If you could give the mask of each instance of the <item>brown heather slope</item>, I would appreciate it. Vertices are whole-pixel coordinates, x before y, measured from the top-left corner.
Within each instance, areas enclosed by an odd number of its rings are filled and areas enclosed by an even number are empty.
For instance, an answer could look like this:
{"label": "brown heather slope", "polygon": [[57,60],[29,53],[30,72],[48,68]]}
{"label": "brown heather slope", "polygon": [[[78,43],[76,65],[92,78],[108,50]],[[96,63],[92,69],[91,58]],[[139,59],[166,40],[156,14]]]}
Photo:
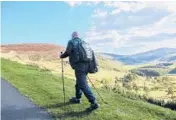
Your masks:
{"label": "brown heather slope", "polygon": [[41,58],[48,59],[56,59],[58,56],[58,52],[60,52],[64,50],[64,47],[58,45],[50,44],[45,44],[41,43],[43,44],[37,43],[39,44],[13,44],[5,45],[1,45],[1,51],[2,57],[5,56],[6,56],[7,58],[8,54],[12,57],[13,56],[24,59],[24,57],[29,57],[29,59],[36,61],[37,61]]}
{"label": "brown heather slope", "polygon": [[[61,74],[61,61],[58,57],[58,53],[59,53],[62,51],[64,51],[64,47],[60,46],[59,45],[38,43],[39,44],[15,44],[5,45],[1,45],[1,57],[12,60],[13,61],[17,61],[23,64],[27,64],[39,66],[39,67],[48,69],[57,74]],[[123,68],[123,65],[122,65],[118,62],[107,59],[97,56],[99,63],[100,68],[99,72],[95,75],[93,75],[95,79],[103,80],[104,79],[112,79],[116,77],[118,74],[118,77],[122,77],[127,71],[125,69],[127,68]],[[70,76],[68,77],[74,76],[74,73],[69,64],[64,64],[64,69],[65,75]],[[64,59],[64,61],[68,61],[68,57],[67,59]]]}
{"label": "brown heather slope", "polygon": [[47,44],[40,43],[36,44],[15,44],[1,45],[1,50],[2,52],[6,52],[15,51],[20,53],[23,52],[33,51],[38,52],[48,52],[50,51],[55,52],[59,52],[64,50],[64,47],[57,45],[51,44]]}

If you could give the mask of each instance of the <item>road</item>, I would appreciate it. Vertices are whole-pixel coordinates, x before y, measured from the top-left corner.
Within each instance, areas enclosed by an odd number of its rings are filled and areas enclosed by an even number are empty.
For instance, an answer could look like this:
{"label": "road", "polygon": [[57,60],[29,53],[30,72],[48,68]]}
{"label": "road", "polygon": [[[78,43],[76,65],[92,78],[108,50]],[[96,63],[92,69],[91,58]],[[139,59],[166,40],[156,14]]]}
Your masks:
{"label": "road", "polygon": [[5,80],[1,78],[1,120],[53,120],[50,116],[45,110],[40,108],[34,104],[27,98],[20,94],[16,88],[15,88]]}

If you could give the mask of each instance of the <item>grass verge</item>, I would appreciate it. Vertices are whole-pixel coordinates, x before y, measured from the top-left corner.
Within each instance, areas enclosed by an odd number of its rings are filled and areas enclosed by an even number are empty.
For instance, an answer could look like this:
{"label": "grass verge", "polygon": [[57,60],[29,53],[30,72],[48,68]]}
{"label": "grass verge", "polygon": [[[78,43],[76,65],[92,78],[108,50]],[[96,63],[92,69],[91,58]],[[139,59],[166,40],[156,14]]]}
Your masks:
{"label": "grass verge", "polygon": [[[104,99],[109,103],[105,105],[99,98],[95,91],[93,90],[97,97],[97,101],[102,106],[97,110],[90,113],[85,112],[85,110],[89,104],[84,95],[81,104],[67,104],[65,108],[63,102],[62,82],[61,77],[51,74],[51,72],[43,70],[34,66],[24,65],[20,64],[16,62],[1,58],[1,62],[2,76],[5,79],[18,89],[20,92],[26,96],[36,104],[47,109],[50,114],[53,115],[53,119],[57,119],[57,120],[61,119],[72,120],[110,120],[176,120],[176,112],[154,105],[141,101],[137,100],[133,100],[123,97],[116,93],[111,92],[104,89],[99,89],[100,93]],[[75,80],[65,78],[66,100],[67,102],[70,96],[74,96],[75,91],[74,88]]]}

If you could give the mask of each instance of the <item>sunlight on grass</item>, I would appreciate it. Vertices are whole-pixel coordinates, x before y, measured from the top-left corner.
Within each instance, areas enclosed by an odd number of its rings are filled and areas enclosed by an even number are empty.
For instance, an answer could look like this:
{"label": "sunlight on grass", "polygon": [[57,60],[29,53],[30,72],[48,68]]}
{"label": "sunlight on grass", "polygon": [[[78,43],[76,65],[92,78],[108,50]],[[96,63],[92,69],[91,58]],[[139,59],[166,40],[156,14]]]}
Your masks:
{"label": "sunlight on grass", "polygon": [[[4,59],[1,59],[2,65],[2,77],[10,82],[14,86],[23,94],[32,100],[33,102],[42,107],[45,107],[55,118],[59,120],[64,118],[68,120],[95,120],[93,119],[100,120],[100,119],[107,120],[111,119],[126,120],[156,120],[160,119],[167,120],[176,120],[176,113],[168,109],[167,109],[137,100],[132,100],[123,97],[117,94],[106,90],[102,88],[99,89],[100,93],[104,99],[108,102],[108,104],[104,104],[97,95],[94,89],[93,90],[97,97],[98,103],[102,104],[101,105],[100,109],[91,113],[90,114],[84,111],[88,106],[89,104],[85,97],[83,97],[81,105],[69,104],[64,108],[63,104],[62,81],[60,77],[52,74],[48,71],[45,71],[37,67],[24,65]],[[74,96],[74,85],[75,83],[73,79],[65,78],[66,100],[68,101],[69,97]]]}

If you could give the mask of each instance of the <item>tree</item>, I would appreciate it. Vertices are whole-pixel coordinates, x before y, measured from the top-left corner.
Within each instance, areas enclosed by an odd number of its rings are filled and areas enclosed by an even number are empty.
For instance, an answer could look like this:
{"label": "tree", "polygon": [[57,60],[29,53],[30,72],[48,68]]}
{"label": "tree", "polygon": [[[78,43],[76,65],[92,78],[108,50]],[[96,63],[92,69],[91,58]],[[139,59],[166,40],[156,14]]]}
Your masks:
{"label": "tree", "polygon": [[171,95],[172,98],[174,98],[174,88],[173,87],[169,87],[167,91],[168,93],[166,94]]}

